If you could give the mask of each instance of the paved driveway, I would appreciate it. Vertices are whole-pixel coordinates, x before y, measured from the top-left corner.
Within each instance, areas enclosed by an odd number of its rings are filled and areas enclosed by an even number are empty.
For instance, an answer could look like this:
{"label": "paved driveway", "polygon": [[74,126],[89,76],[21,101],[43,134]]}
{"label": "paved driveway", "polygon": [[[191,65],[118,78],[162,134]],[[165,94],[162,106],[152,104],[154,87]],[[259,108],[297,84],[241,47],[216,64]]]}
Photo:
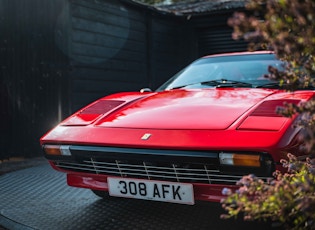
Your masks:
{"label": "paved driveway", "polygon": [[84,189],[73,188],[66,185],[66,181],[65,174],[57,172],[51,169],[47,162],[42,165],[33,167],[5,174],[0,177],[0,224],[6,228],[11,229],[27,230],[38,229],[42,230],[57,229],[112,229],[133,229],[137,230],[144,229],[160,229],[211,229],[215,230],[236,229],[268,229],[269,225],[265,224],[230,220],[221,220],[219,217],[223,211],[218,203],[198,203],[193,206],[164,203],[149,201],[133,200],[120,198],[112,198],[105,200],[100,199],[94,195],[91,191]]}

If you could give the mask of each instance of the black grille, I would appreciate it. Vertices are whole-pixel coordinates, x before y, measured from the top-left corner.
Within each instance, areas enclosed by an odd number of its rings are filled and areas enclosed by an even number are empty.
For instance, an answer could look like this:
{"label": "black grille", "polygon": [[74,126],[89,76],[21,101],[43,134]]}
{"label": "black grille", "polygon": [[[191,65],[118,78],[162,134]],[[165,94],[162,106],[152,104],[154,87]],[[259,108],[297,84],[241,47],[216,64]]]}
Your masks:
{"label": "black grille", "polygon": [[115,148],[93,147],[71,146],[70,149],[72,157],[67,160],[58,160],[53,163],[58,167],[65,170],[72,171],[116,176],[134,178],[154,180],[160,180],[178,182],[217,184],[235,184],[244,174],[235,175],[235,172],[231,173],[225,173],[220,170],[218,159],[218,153],[211,152],[189,151],[175,151],[132,149]]}

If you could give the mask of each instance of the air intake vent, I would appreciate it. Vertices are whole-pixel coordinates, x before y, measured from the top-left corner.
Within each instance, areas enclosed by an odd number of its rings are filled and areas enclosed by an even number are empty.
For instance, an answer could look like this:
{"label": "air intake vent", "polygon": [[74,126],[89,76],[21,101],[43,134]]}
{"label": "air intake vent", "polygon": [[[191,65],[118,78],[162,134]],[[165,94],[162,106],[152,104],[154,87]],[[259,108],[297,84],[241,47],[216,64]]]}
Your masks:
{"label": "air intake vent", "polygon": [[103,114],[108,112],[118,106],[125,102],[124,101],[114,100],[101,100],[99,101],[85,109],[84,109],[79,113],[82,114]]}

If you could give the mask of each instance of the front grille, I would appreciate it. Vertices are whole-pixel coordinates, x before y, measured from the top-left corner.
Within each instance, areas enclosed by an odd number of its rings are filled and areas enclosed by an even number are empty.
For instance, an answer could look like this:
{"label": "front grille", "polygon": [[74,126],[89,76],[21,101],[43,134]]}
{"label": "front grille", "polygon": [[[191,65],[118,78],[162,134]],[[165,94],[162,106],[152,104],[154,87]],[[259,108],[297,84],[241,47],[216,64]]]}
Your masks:
{"label": "front grille", "polygon": [[235,184],[242,176],[223,174],[212,165],[200,164],[184,164],[156,163],[141,161],[143,162],[134,162],[118,160],[103,162],[97,161],[91,157],[89,160],[85,160],[81,163],[71,162],[65,162],[59,161],[55,162],[56,166],[62,169],[74,171],[117,176],[124,177],[154,180],[161,180],[178,182],[201,183],[212,184],[210,183],[221,184],[221,183],[228,184]]}
{"label": "front grille", "polygon": [[68,146],[72,156],[64,156],[62,159],[58,158],[50,158],[56,167],[67,171],[107,175],[132,178],[155,180],[190,183],[217,184],[234,184],[241,179],[243,175],[254,174],[260,178],[265,180],[270,176],[274,169],[266,167],[266,164],[259,168],[222,167],[219,163],[218,156],[220,152],[198,151],[164,150],[150,149],[119,148],[109,147],[81,146]]}

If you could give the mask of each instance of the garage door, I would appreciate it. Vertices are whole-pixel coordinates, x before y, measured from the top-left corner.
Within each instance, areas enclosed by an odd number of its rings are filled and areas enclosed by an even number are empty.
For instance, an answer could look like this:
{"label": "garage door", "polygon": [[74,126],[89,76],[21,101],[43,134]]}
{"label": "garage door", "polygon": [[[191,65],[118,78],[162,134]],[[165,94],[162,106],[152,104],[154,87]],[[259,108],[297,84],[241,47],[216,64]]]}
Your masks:
{"label": "garage door", "polygon": [[232,28],[228,27],[223,27],[219,26],[221,27],[210,27],[198,29],[198,48],[199,56],[203,56],[209,54],[213,54],[225,52],[234,52],[243,51],[247,50],[247,44],[244,40],[240,40],[236,41],[232,39]]}

